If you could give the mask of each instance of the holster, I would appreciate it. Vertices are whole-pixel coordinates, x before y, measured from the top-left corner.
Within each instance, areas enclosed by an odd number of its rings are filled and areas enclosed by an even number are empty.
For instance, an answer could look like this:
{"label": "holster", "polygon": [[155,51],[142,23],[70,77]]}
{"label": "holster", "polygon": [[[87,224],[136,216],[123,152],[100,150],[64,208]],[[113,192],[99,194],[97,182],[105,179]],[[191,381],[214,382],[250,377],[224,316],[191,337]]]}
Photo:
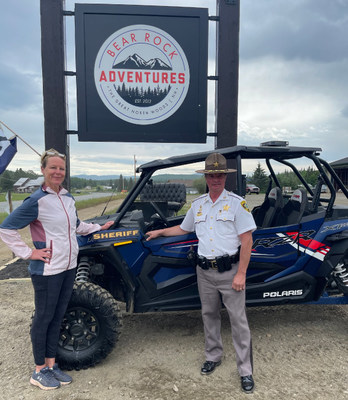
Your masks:
{"label": "holster", "polygon": [[218,272],[224,272],[229,270],[232,268],[231,261],[231,257],[227,254],[216,258],[217,268],[218,266]]}
{"label": "holster", "polygon": [[190,248],[190,249],[187,254],[187,258],[191,266],[196,267],[198,259],[198,257],[197,253],[194,249],[192,245]]}
{"label": "holster", "polygon": [[203,270],[205,270],[209,269],[210,266],[209,261],[209,260],[202,256],[198,256],[197,263]]}

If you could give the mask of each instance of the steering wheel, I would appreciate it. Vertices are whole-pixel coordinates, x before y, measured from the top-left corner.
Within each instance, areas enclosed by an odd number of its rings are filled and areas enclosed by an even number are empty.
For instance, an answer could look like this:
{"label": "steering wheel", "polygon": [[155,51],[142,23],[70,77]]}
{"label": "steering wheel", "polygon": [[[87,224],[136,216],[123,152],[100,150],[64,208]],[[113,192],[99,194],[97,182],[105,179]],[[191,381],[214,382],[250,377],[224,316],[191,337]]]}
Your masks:
{"label": "steering wheel", "polygon": [[151,206],[155,209],[156,213],[160,216],[161,220],[165,223],[165,226],[168,226],[168,221],[165,215],[156,203],[152,201],[150,201]]}

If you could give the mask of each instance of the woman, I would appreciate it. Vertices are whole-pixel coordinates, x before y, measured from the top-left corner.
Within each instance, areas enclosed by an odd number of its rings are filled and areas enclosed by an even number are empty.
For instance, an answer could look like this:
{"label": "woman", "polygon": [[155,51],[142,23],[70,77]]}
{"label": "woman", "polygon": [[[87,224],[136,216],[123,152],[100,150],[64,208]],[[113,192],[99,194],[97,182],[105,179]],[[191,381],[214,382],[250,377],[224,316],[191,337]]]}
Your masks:
{"label": "woman", "polygon": [[[35,294],[35,315],[32,326],[31,335],[34,359],[36,367],[30,379],[30,383],[44,390],[50,390],[71,383],[72,378],[61,371],[55,361],[58,344],[61,322],[66,310],[72,292],[77,262],[78,248],[76,234],[86,235],[99,230],[107,229],[114,223],[111,220],[102,226],[95,224],[88,224],[80,221],[77,217],[74,199],[68,191],[61,186],[65,178],[66,166],[66,157],[55,150],[51,149],[43,153],[41,160],[41,170],[45,181],[39,189],[23,201],[22,205],[9,215],[0,226],[0,237],[17,256],[26,259],[30,259],[29,270]],[[20,236],[17,230],[29,225],[34,246],[34,250],[27,246]]]}

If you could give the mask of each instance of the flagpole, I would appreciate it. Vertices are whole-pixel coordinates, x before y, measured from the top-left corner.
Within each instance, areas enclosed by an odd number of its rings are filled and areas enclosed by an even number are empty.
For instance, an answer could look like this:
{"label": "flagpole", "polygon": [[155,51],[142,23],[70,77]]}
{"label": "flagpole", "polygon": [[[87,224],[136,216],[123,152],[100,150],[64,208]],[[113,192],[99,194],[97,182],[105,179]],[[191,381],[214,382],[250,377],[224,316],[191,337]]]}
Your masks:
{"label": "flagpole", "polygon": [[0,128],[2,124],[4,126],[10,131],[17,137],[25,144],[37,154],[41,157],[41,154],[38,152],[22,138],[6,125],[4,122],[0,121]]}

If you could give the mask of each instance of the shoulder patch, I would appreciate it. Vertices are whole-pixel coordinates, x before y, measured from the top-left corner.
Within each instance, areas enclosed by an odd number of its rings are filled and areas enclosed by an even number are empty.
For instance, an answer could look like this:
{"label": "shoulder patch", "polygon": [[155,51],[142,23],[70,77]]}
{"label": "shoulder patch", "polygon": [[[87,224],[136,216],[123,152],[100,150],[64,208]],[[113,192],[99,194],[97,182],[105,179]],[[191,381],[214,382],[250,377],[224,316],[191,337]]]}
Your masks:
{"label": "shoulder patch", "polygon": [[240,203],[243,208],[248,212],[250,213],[250,209],[249,209],[247,204],[245,200],[242,200],[244,201],[240,201],[242,202]]}

